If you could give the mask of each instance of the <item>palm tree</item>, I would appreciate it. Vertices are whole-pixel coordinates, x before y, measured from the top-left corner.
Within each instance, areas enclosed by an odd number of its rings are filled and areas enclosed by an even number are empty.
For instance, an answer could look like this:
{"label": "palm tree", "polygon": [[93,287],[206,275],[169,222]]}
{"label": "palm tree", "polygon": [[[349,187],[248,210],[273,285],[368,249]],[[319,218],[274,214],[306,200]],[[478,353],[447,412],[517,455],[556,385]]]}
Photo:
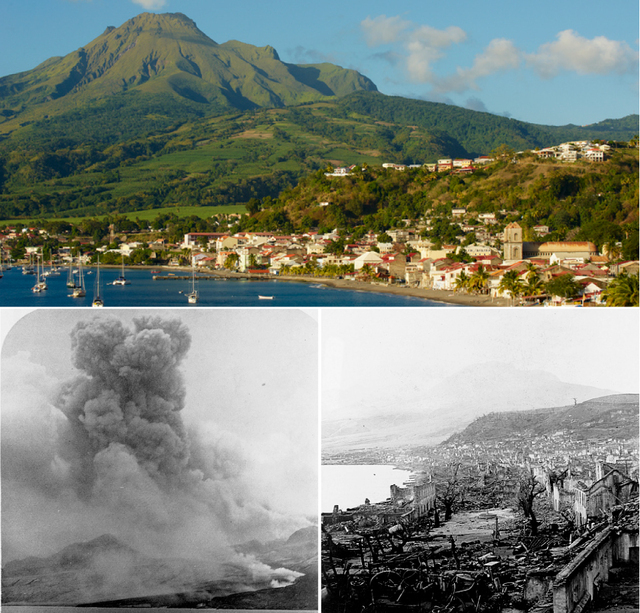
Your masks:
{"label": "palm tree", "polygon": [[619,276],[612,280],[602,294],[602,298],[606,301],[606,306],[615,306],[619,307],[628,306],[639,306],[639,288],[638,275],[630,275],[623,271]]}
{"label": "palm tree", "polygon": [[311,258],[304,264],[303,269],[303,273],[306,274],[311,274],[315,275],[318,269],[318,265],[316,260],[312,258]]}
{"label": "palm tree", "polygon": [[609,262],[614,262],[620,260],[622,256],[622,248],[616,240],[611,240],[606,243],[604,247],[604,251],[606,251]]}
{"label": "palm tree", "polygon": [[527,278],[529,278],[533,275],[538,275],[537,271],[538,269],[536,265],[531,262],[527,262],[526,264],[527,274]]}
{"label": "palm tree", "polygon": [[525,286],[516,270],[508,270],[502,277],[498,289],[502,292],[509,292],[513,305],[513,303],[517,297],[523,294]]}
{"label": "palm tree", "polygon": [[487,281],[489,277],[489,273],[481,263],[477,269],[472,275],[469,281],[469,286],[471,290],[477,293],[484,293]]}
{"label": "palm tree", "polygon": [[462,291],[466,290],[469,285],[470,278],[463,270],[456,278],[454,283],[456,291]]}
{"label": "palm tree", "polygon": [[530,272],[527,276],[527,280],[524,286],[525,295],[531,296],[535,296],[541,294],[544,289],[544,283],[535,273],[532,277]]}
{"label": "palm tree", "polygon": [[224,262],[224,268],[230,270],[234,270],[237,266],[239,259],[239,255],[234,252],[229,254],[226,258]]}

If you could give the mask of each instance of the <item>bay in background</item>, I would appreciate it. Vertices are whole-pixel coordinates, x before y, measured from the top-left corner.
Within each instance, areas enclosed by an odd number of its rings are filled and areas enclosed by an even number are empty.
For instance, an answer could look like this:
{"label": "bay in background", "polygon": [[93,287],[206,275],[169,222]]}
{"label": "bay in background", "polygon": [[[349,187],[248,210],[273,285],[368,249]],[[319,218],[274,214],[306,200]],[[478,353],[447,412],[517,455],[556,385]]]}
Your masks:
{"label": "bay in background", "polygon": [[400,470],[391,465],[321,465],[321,512],[331,512],[336,504],[343,510],[363,504],[366,497],[373,503],[384,501],[390,496],[390,485],[395,484],[400,486],[409,478],[412,473],[406,470]]}
{"label": "bay in background", "polygon": [[[124,286],[114,286],[110,284],[122,273],[120,268],[100,268],[101,293],[106,307],[331,307],[384,307],[388,306],[433,307],[450,306],[443,303],[412,297],[372,292],[337,289],[318,283],[280,281],[275,279],[269,280],[228,279],[202,280],[197,282],[200,299],[197,305],[188,305],[186,294],[191,291],[191,279],[155,280],[149,269],[126,269],[125,276],[132,284]],[[90,307],[95,294],[95,269],[86,269],[85,280],[86,294],[85,298],[72,298],[66,284],[68,271],[62,270],[59,276],[46,276],[48,289],[39,293],[31,292],[36,280],[34,275],[23,275],[20,266],[5,271],[0,279],[0,307]],[[273,300],[261,300],[259,295],[273,296]],[[175,274],[190,276],[185,271]],[[163,270],[162,275],[168,275],[167,271]]]}

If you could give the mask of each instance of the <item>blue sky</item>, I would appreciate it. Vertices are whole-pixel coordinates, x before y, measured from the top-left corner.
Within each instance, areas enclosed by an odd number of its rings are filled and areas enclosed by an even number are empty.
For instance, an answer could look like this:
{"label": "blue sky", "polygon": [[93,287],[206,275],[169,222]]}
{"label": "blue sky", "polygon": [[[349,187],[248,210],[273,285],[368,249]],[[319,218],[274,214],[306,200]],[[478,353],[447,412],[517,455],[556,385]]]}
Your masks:
{"label": "blue sky", "polygon": [[238,0],[230,1],[208,0],[0,0],[0,76],[31,69],[49,57],[66,54],[88,43],[111,25],[118,26],[142,11],[181,12],[191,17],[205,34],[220,43],[233,39],[259,46],[273,45],[283,61],[297,63],[327,61],[355,69],[372,79],[382,93],[443,102],[541,124],[560,125],[571,123],[583,125],[638,112],[638,69],[639,1],[621,0],[606,4],[599,0],[540,0],[534,3],[510,0],[441,2],[406,0],[402,4],[376,1],[327,3],[296,0]]}

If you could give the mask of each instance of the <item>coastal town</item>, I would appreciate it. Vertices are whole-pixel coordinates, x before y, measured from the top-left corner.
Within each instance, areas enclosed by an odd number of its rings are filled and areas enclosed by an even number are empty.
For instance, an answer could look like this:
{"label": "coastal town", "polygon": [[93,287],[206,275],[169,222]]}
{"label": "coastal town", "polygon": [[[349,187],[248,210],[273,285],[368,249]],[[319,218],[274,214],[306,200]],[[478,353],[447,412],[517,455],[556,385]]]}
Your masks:
{"label": "coastal town", "polygon": [[[624,261],[614,245],[600,254],[593,243],[582,241],[527,242],[522,239],[522,229],[517,222],[509,222],[501,232],[494,228],[499,224],[495,214],[485,214],[473,224],[466,210],[453,210],[453,217],[461,232],[473,235],[477,241],[464,245],[436,245],[420,236],[421,227],[391,230],[381,235],[369,234],[354,242],[347,242],[336,231],[321,235],[312,231],[299,235],[282,235],[272,232],[253,232],[223,233],[192,232],[185,234],[182,243],[170,244],[162,236],[148,242],[131,241],[126,233],[113,232],[110,246],[96,246],[91,239],[61,235],[54,236],[59,243],[56,254],[42,256],[42,248],[37,244],[50,236],[44,229],[8,227],[0,235],[5,269],[11,260],[12,244],[22,239],[35,244],[25,246],[22,265],[27,268],[39,258],[46,264],[66,265],[72,261],[88,265],[108,253],[116,254],[119,260],[154,266],[192,267],[200,273],[227,271],[257,278],[336,279],[369,284],[372,289],[390,287],[435,291],[435,295],[465,295],[504,300],[496,304],[571,304],[598,305],[606,303],[606,289],[615,278],[638,276],[639,260]],[[537,228],[542,237],[549,228]],[[431,220],[426,219],[422,228],[428,228]],[[339,243],[343,253],[335,252]]]}
{"label": "coastal town", "polygon": [[[0,228],[1,265],[6,268],[17,262],[28,273],[39,263],[45,276],[48,268],[71,264],[134,265],[190,269],[202,279],[215,275],[322,282],[338,287],[384,292],[403,290],[405,294],[452,303],[504,306],[601,306],[636,306],[639,264],[636,250],[624,241],[609,240],[597,246],[593,241],[558,239],[557,229],[544,224],[532,225],[518,209],[480,212],[453,199],[446,207],[435,206],[419,217],[395,220],[395,226],[380,232],[341,229],[311,228],[301,232],[243,230],[257,205],[246,205],[250,215],[238,213],[219,214],[206,223],[193,217],[182,223],[170,215],[159,215],[155,221],[135,221],[122,217],[109,221],[87,220],[74,225],[62,222],[43,222],[36,225],[13,224]],[[426,177],[446,173],[454,181],[458,175],[468,175],[501,161],[515,166],[523,154],[506,149],[472,159],[440,159],[437,163],[420,165],[382,164],[381,173],[393,173],[419,169]],[[549,158],[562,163],[602,164],[611,153],[611,145],[602,142],[576,141],[527,152],[528,158],[544,164]],[[339,184],[353,174],[369,172],[367,167],[333,167],[323,174]],[[317,203],[318,208],[336,206],[327,201]],[[155,278],[167,279],[167,271]]]}
{"label": "coastal town", "polygon": [[[502,232],[491,232],[491,226],[497,222],[494,214],[483,215],[482,226],[468,225],[464,220],[466,210],[454,210],[454,216],[459,216],[462,230],[483,237],[485,244],[475,243],[465,246],[443,245],[439,248],[429,241],[420,238],[414,229],[389,230],[386,237],[367,235],[361,241],[345,244],[343,254],[332,253],[332,246],[342,238],[335,233],[320,236],[312,232],[300,237],[261,233],[232,236],[193,233],[185,235],[183,246],[195,251],[194,262],[198,267],[235,268],[240,272],[271,275],[294,274],[321,277],[327,273],[354,280],[449,292],[457,291],[482,294],[495,298],[509,298],[514,303],[538,303],[548,298],[557,303],[564,303],[571,300],[596,304],[602,303],[602,294],[609,282],[620,274],[638,275],[638,261],[619,261],[613,253],[600,254],[593,243],[564,241],[526,242],[522,240],[522,229],[517,222],[510,222]],[[575,282],[572,288],[566,291],[560,281],[557,295],[544,292],[544,284],[564,277]],[[209,251],[198,251],[198,240],[207,240]],[[502,248],[491,247],[486,242],[501,241]],[[548,228],[538,228],[541,233],[548,232]]]}
{"label": "coastal town", "polygon": [[[394,602],[397,610],[410,611],[426,602],[450,610],[466,610],[472,603],[477,610],[578,612],[587,605],[596,612],[603,603],[637,607],[638,498],[637,395],[621,395],[598,398],[578,406],[577,411],[591,412],[597,420],[628,424],[629,435],[613,436],[574,423],[551,434],[535,436],[525,432],[482,440],[464,432],[433,448],[375,449],[325,454],[324,464],[390,464],[413,471],[412,477],[404,484],[390,484],[388,500],[377,502],[364,501],[356,507],[323,513],[323,573],[326,610],[338,610],[335,605],[349,599],[355,612],[373,604],[375,610],[385,610]],[[361,588],[366,582],[372,587],[368,591]]]}

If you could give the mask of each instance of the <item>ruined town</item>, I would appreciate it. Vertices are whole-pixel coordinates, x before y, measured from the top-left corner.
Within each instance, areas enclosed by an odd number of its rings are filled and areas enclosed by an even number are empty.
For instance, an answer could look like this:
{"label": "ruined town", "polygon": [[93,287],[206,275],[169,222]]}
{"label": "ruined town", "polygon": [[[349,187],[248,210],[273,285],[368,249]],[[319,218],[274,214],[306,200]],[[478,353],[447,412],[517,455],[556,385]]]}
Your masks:
{"label": "ruined town", "polygon": [[[628,394],[600,398],[557,412],[530,411],[528,415],[486,415],[438,446],[415,448],[372,448],[324,454],[323,464],[390,464],[413,472],[404,484],[390,484],[388,499],[376,503],[367,499],[357,507],[342,509],[337,505],[322,515],[322,548],[323,612],[391,611],[580,613],[584,611],[638,611],[638,395]],[[558,430],[551,432],[542,426],[543,422]]]}

